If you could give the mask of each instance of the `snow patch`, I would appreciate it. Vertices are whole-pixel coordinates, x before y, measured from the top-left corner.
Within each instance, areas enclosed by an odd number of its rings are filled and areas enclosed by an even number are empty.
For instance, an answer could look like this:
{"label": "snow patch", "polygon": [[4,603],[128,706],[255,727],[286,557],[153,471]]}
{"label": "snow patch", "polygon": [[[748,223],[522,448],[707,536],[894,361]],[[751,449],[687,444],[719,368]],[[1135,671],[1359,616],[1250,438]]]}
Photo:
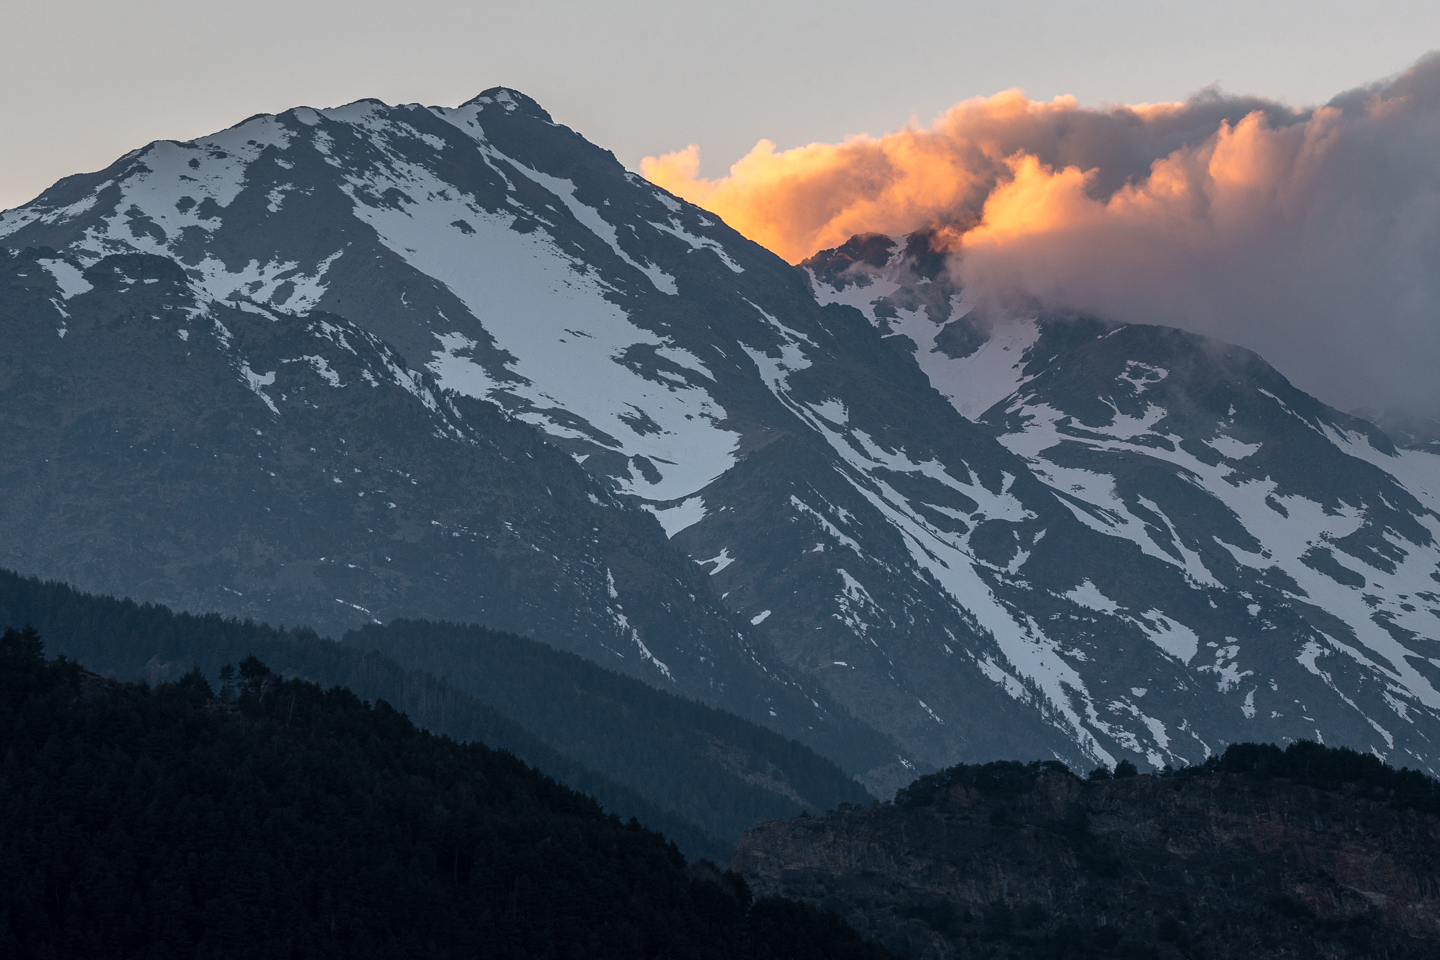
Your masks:
{"label": "snow patch", "polygon": [[719,573],[737,559],[728,555],[728,548],[722,548],[720,553],[716,556],[707,560],[700,560],[696,562],[702,566],[714,564],[714,569],[710,570],[709,574],[713,576]]}
{"label": "snow patch", "polygon": [[807,405],[813,412],[834,424],[838,426],[844,426],[848,419],[848,411],[844,403],[836,399],[831,398],[821,402]]}
{"label": "snow patch", "polygon": [[665,531],[668,538],[672,538],[681,531],[703,520],[707,514],[703,497],[694,496],[668,507],[661,507],[651,504],[642,504],[643,508],[649,511],[658,519]]}
{"label": "snow patch", "polygon": [[1076,604],[1089,609],[1108,614],[1114,614],[1119,608],[1118,604],[1104,595],[1088,578],[1078,586],[1063,596]]}
{"label": "snow patch", "polygon": [[325,357],[318,355],[309,355],[302,358],[310,364],[316,372],[320,376],[333,388],[338,388],[343,386],[337,373],[330,367]]}
{"label": "snow patch", "polygon": [[1194,631],[1172,618],[1168,618],[1162,611],[1152,608],[1137,618],[1131,618],[1154,643],[1168,654],[1186,664],[1194,657],[1199,647],[1199,637]]}
{"label": "snow patch", "polygon": [[252,370],[247,362],[241,362],[240,371],[243,380],[249,389],[259,397],[274,414],[279,415],[279,410],[263,388],[275,384],[275,370],[262,375],[257,374]]}
{"label": "snow patch", "polygon": [[94,288],[83,276],[82,271],[73,265],[63,260],[53,259],[38,259],[37,263],[49,272],[54,279],[60,291],[62,300],[68,300],[73,297],[90,291]]}
{"label": "snow patch", "polygon": [[[658,230],[672,235],[684,241],[694,250],[709,249],[716,253],[724,264],[734,273],[743,273],[744,269],[731,258],[719,242],[708,238],[694,236],[685,230],[673,217],[667,225],[649,221],[649,225]],[[676,205],[672,211],[677,213],[680,208]],[[669,199],[662,196],[663,202]]]}
{"label": "snow patch", "polygon": [[1130,384],[1137,395],[1144,392],[1150,387],[1164,379],[1170,373],[1167,369],[1136,361],[1127,361],[1126,370],[1120,375],[1119,379]]}
{"label": "snow patch", "polygon": [[1229,436],[1221,435],[1204,442],[1229,460],[1242,460],[1258,452],[1263,445],[1259,443],[1246,443]]}

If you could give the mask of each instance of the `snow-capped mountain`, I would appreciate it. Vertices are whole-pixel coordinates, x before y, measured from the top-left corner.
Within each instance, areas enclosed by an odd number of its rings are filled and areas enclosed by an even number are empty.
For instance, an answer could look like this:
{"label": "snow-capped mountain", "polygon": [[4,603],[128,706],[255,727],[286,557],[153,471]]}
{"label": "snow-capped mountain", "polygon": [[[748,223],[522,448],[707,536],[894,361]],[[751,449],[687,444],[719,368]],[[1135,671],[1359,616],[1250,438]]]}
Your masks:
{"label": "snow-capped mountain", "polygon": [[174,257],[212,300],[246,300],[300,314],[320,307],[344,315],[397,348],[418,369],[428,367],[442,385],[472,396],[498,397],[524,421],[542,426],[580,456],[591,455],[617,490],[659,500],[692,491],[733,463],[737,432],[727,428],[707,386],[715,380],[708,361],[678,346],[675,328],[693,325],[698,289],[680,297],[676,283],[709,288],[742,270],[713,238],[715,223],[628,175],[611,157],[554,123],[532,100],[497,89],[453,111],[364,101],[326,112],[303,109],[253,119],[220,134],[187,144],[153,143],[98,174],[63,181],[32,204],[0,216],[0,234],[10,246],[41,244],[66,249],[86,263],[108,253],[136,251]]}
{"label": "snow-capped mountain", "polygon": [[821,300],[853,304],[917,363],[953,406],[988,425],[1086,527],[1110,540],[1065,571],[1023,565],[1030,600],[1016,600],[1091,688],[1106,690],[1110,712],[1127,711],[1173,741],[1321,739],[1374,750],[1397,763],[1435,768],[1434,725],[1440,703],[1440,622],[1440,457],[1423,449],[1400,449],[1374,424],[1327,407],[1301,391],[1250,351],[1164,327],[1112,324],[1085,317],[1049,317],[978,324],[921,233],[908,238],[864,237],[806,263]]}
{"label": "snow-capped mountain", "polygon": [[[1263,459],[1241,464],[1253,407],[1236,400],[1233,425],[1166,424],[1143,402],[1214,386],[1153,353],[1126,356],[1114,383],[1065,388],[1069,359],[1091,349],[1130,349],[1132,334],[1101,339],[1112,327],[1045,321],[986,331],[974,327],[927,239],[861,238],[796,270],[694,207],[641,180],[520,94],[497,87],[456,109],[361,103],[259,117],[194,143],[153,143],[100,172],[66,179],[27,206],[0,215],[0,246],[48,249],[56,285],[84,281],[115,256],[147,254],[178,266],[198,306],[223,316],[284,316],[287,329],[342,317],[432,393],[433,404],[465,420],[497,404],[492,422],[545,439],[593,478],[580,513],[556,505],[565,535],[520,538],[558,563],[549,583],[576,577],[594,551],[584,545],[593,514],[657,517],[665,532],[630,520],[592,536],[612,578],[545,599],[541,586],[513,602],[498,589],[469,613],[463,594],[499,572],[418,555],[398,576],[408,584],[421,570],[456,586],[442,613],[336,595],[369,611],[333,609],[346,616],[439,615],[513,627],[575,650],[595,622],[612,636],[588,655],[620,656],[662,686],[684,661],[692,678],[720,660],[806,677],[921,764],[1050,754],[1079,765],[1128,757],[1155,765],[1193,761],[1231,740],[1323,735],[1428,766],[1439,700],[1422,667],[1377,660],[1355,608],[1318,596],[1325,543],[1291,563],[1243,516],[1225,521],[1227,477],[1257,483]],[[1328,410],[1336,461],[1366,468],[1333,481],[1370,485],[1323,496],[1294,480],[1267,492],[1293,517],[1311,518],[1305,503],[1373,512],[1372,534],[1316,518],[1307,537],[1368,546],[1370,562],[1427,556],[1432,516],[1400,481],[1387,486],[1385,437]],[[227,362],[263,432],[291,419],[275,388],[285,370],[325,372],[294,351]],[[527,507],[560,464],[552,457],[478,501],[463,485],[434,484],[433,495],[480,525],[513,522],[500,490],[524,490]],[[819,724],[757,678],[749,711],[788,731]],[[1407,579],[1395,589],[1393,628],[1423,634],[1408,617],[1429,616]],[[1339,626],[1315,627],[1295,606],[1304,588],[1317,609],[1358,631],[1352,656]],[[1324,410],[1269,371],[1264,387],[1295,411]],[[1073,427],[1093,459],[1051,461],[1051,447]],[[1076,404],[1105,404],[1106,390],[1134,393],[1112,424]],[[343,559],[357,580],[380,575],[374,551],[353,549]],[[841,763],[858,773],[885,759],[873,740]],[[720,643],[722,614],[702,610],[712,593],[741,623]],[[1214,469],[1191,480],[1192,461],[1160,459],[1164,443]],[[675,547],[699,566],[679,574],[658,558]],[[65,364],[71,338],[53,335],[48,363]],[[305,581],[294,590],[333,605],[332,590]],[[697,586],[645,594],[652,577]],[[214,593],[204,603],[240,612],[239,602]],[[573,602],[594,613],[562,629]],[[1375,437],[1373,463],[1348,450]],[[346,385],[337,353],[316,352]],[[356,408],[344,416],[376,421],[387,413]],[[144,582],[157,591],[170,567]]]}
{"label": "snow-capped mountain", "polygon": [[246,300],[213,301],[174,260],[149,254],[110,254],[86,267],[52,250],[29,249],[16,256],[0,252],[0,315],[7,347],[0,355],[0,432],[7,454],[0,475],[0,565],[120,595],[341,633],[348,625],[403,616],[474,622],[537,636],[670,690],[731,709],[846,757],[854,773],[896,762],[889,741],[808,694],[718,604],[702,575],[669,545],[654,518],[623,503],[529,426],[511,420],[491,404],[441,390],[428,374],[411,370],[389,345],[339,316],[314,310],[303,318]]}

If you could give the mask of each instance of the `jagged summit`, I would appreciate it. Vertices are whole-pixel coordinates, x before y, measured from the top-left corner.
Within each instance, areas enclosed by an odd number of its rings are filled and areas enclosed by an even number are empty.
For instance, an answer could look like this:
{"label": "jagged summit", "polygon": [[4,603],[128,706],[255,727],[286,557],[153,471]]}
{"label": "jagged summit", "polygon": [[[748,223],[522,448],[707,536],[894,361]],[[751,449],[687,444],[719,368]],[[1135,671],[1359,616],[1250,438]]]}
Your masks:
{"label": "jagged summit", "polygon": [[534,99],[512,88],[497,86],[488,89],[462,104],[462,107],[475,105],[486,107],[493,105],[511,113],[515,113],[541,120],[547,123],[554,123],[551,115]]}
{"label": "jagged summit", "polygon": [[885,274],[887,267],[904,273],[915,280],[929,282],[943,279],[950,251],[941,232],[933,228],[913,232],[902,237],[893,237],[878,233],[858,234],[836,248],[819,251],[797,266],[838,290],[850,285],[868,286],[874,276]]}

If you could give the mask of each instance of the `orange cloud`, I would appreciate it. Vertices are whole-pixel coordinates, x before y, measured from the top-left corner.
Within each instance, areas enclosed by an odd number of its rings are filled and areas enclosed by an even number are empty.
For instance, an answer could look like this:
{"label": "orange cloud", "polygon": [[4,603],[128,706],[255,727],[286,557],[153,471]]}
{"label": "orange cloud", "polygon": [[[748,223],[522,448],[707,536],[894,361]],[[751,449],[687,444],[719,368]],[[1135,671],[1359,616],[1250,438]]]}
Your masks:
{"label": "orange cloud", "polygon": [[[909,127],[878,137],[858,136],[839,144],[816,143],[777,152],[775,143],[763,139],[720,179],[699,178],[699,146],[641,161],[641,172],[652,182],[715,213],[740,232],[793,262],[866,231],[899,234],[940,225],[966,231],[983,227],[990,241],[1026,222],[1031,228],[1058,229],[1085,208],[1080,199],[1105,199],[1125,194],[1123,202],[1141,203],[1147,199],[1131,190],[1136,183],[1145,184],[1153,200],[1166,193],[1183,195],[1206,186],[1194,180],[1197,172],[1212,185],[1231,183],[1277,184],[1284,176],[1285,153],[1261,134],[1326,124],[1326,111],[1305,114],[1263,101],[1224,98],[1211,92],[1186,103],[1125,105],[1099,110],[1083,109],[1071,96],[1038,103],[1013,90],[957,103],[925,130]],[[1192,171],[1181,162],[1201,148],[1212,161],[1209,171]],[[1041,170],[1058,170],[1063,183],[1051,184],[1036,174]]]}
{"label": "orange cloud", "polygon": [[701,178],[698,146],[641,163],[652,182],[715,213],[736,229],[794,263],[866,231],[897,235],[937,226],[957,234],[952,270],[973,303],[1096,311],[1117,319],[1182,326],[1254,348],[1307,388],[1347,407],[1407,402],[1440,413],[1440,227],[1440,57],[1432,54],[1395,79],[1341,95],[1323,108],[1299,110],[1265,100],[1203,92],[1186,102],[1084,109],[1072,97],[1037,103],[1016,90],[957,103],[929,126],[781,150],[764,139],[717,180]]}
{"label": "orange cloud", "polygon": [[1210,136],[1153,161],[1146,177],[1128,182],[1107,196],[1094,196],[1093,185],[1100,171],[1068,167],[1055,170],[1024,152],[1007,159],[1008,175],[998,180],[986,198],[978,224],[963,235],[956,270],[976,298],[1097,309],[1116,315],[1131,313],[1136,294],[1142,291],[1152,310],[1164,313],[1182,309],[1178,297],[1193,305],[1215,301],[1214,293],[1196,289],[1192,279],[1204,275],[1202,286],[1223,283],[1224,275],[1212,271],[1237,257],[1273,263],[1279,252],[1303,247],[1303,227],[1322,204],[1323,174],[1341,135],[1340,110],[1325,107],[1302,122],[1276,127],[1258,110],[1232,124],[1225,119]]}
{"label": "orange cloud", "polygon": [[751,152],[731,166],[728,176],[713,181],[698,177],[699,149],[695,144],[675,153],[642,159],[640,172],[654,183],[713,212],[743,234],[793,262],[862,232],[904,233],[926,225],[964,226],[974,221],[1007,156],[1026,141],[1044,137],[1056,124],[1055,117],[1081,112],[1073,98],[1060,98],[1048,104],[1029,100],[1016,90],[957,104],[929,130],[907,128],[876,138],[860,135],[841,144],[814,143],[776,153],[775,143],[762,139]]}
{"label": "orange cloud", "polygon": [[719,215],[736,230],[790,260],[798,260],[824,247],[838,245],[859,231],[907,232],[917,220],[927,219],[936,205],[958,209],[976,188],[968,171],[915,131],[903,131],[881,139],[856,138],[839,145],[813,144],[777,153],[773,142],[762,139],[753,150],[730,168],[729,176],[715,181],[698,178],[699,150],[695,144],[677,153],[642,160],[641,173],[656,184]]}

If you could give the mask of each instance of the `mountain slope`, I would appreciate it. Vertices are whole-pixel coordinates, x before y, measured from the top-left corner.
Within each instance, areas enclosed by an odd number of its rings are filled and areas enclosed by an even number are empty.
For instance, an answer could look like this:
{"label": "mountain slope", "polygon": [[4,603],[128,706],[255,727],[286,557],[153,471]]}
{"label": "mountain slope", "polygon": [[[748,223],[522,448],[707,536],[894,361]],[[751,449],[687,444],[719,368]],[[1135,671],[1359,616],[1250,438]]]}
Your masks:
{"label": "mountain slope", "polygon": [[1165,327],[1111,324],[1091,318],[1053,317],[979,324],[940,262],[923,258],[930,238],[918,234],[905,241],[867,237],[806,264],[821,297],[860,307],[957,407],[991,428],[1102,542],[1085,554],[1084,564],[1025,564],[1032,598],[1024,604],[1089,684],[1109,689],[1112,711],[1157,723],[1168,736],[1202,742],[1208,752],[1230,742],[1325,738],[1434,770],[1440,690],[1433,639],[1440,631],[1440,502],[1440,456],[1398,448],[1375,425],[1321,405],[1251,352]]}
{"label": "mountain slope", "polygon": [[[863,790],[834,765],[801,745],[732,715],[674,696],[526,638],[470,627],[409,621],[347,634],[341,642],[324,639],[307,629],[280,630],[250,621],[176,614],[166,608],[77,593],[68,587],[0,571],[0,627],[34,626],[46,639],[46,648],[104,676],[172,682],[195,666],[217,683],[221,667],[257,655],[279,673],[329,686],[343,686],[372,702],[384,699],[430,732],[509,751],[556,780],[596,798],[608,810],[666,833],[688,856],[727,859],[741,833],[756,821],[868,799]],[[449,655],[439,671],[428,671],[437,648]]]}
{"label": "mountain slope", "polygon": [[364,650],[378,650],[406,667],[444,676],[447,682],[492,706],[585,765],[642,791],[665,809],[678,810],[730,842],[777,805],[790,811],[831,809],[841,802],[866,802],[872,797],[831,763],[800,744],[714,708],[657,691],[632,678],[613,673],[579,657],[555,651],[529,639],[468,626],[396,620],[383,627],[371,625],[346,634],[343,643]]}
{"label": "mountain slope", "polygon": [[855,773],[894,759],[887,743],[765,666],[651,517],[622,504],[534,431],[483,401],[444,394],[427,375],[411,372],[387,345],[336,315],[313,312],[304,318],[243,302],[206,300],[175,261],[148,254],[114,254],[86,268],[33,249],[0,262],[0,316],[11,347],[0,360],[0,428],[10,457],[0,469],[0,555],[9,566],[97,591],[337,632],[358,622],[405,615],[483,621],[496,628],[528,632],[669,687],[830,745]]}
{"label": "mountain slope", "polygon": [[[1032,459],[1051,484],[1070,487],[1079,515],[1088,515],[1111,535],[1131,539],[1157,559],[1186,571],[1188,590],[1159,603],[1097,568],[1091,584],[1123,610],[1148,602],[1182,617],[1199,638],[1199,645],[1176,650],[1197,687],[1229,698],[1230,739],[1324,737],[1433,766],[1440,673],[1431,662],[1440,613],[1440,568],[1439,460],[1433,454],[1398,450],[1376,427],[1328,408],[1297,390],[1255,355],[1168,329],[1130,326],[1071,349],[986,416],[1010,447]],[[1247,601],[1244,619],[1210,612],[1185,598],[1219,590]],[[1043,357],[1046,341],[1042,334],[1033,355]],[[1323,721],[1310,709],[1325,703]]]}
{"label": "mountain slope", "polygon": [[[443,387],[498,403],[515,418],[538,426],[615,494],[635,496],[653,509],[681,549],[706,566],[718,591],[792,667],[811,674],[861,719],[895,733],[921,762],[1034,748],[1082,760],[1109,753],[1074,709],[1038,715],[1026,683],[1005,669],[1024,643],[983,579],[927,546],[931,533],[907,505],[896,515],[877,468],[907,484],[939,487],[930,499],[969,518],[982,511],[1002,527],[1038,509],[1079,528],[1014,457],[947,407],[911,367],[893,362],[863,318],[820,308],[794,269],[713,220],[639,180],[514,91],[494,90],[455,110],[363,103],[328,111],[299,110],[254,120],[191,144],[155,143],[97,174],[66,180],[28,206],[0,216],[0,238],[11,247],[49,243],[88,268],[103,256],[134,250],[176,258],[202,297],[256,301],[268,310],[330,310],[396,347],[412,369],[427,367]],[[866,603],[925,626],[905,637]],[[894,763],[870,782],[891,790],[910,776]],[[864,444],[874,441],[894,456],[874,463]],[[965,606],[939,585],[954,572]],[[838,410],[854,411],[852,425],[827,427]],[[856,543],[852,558],[818,555]]]}

